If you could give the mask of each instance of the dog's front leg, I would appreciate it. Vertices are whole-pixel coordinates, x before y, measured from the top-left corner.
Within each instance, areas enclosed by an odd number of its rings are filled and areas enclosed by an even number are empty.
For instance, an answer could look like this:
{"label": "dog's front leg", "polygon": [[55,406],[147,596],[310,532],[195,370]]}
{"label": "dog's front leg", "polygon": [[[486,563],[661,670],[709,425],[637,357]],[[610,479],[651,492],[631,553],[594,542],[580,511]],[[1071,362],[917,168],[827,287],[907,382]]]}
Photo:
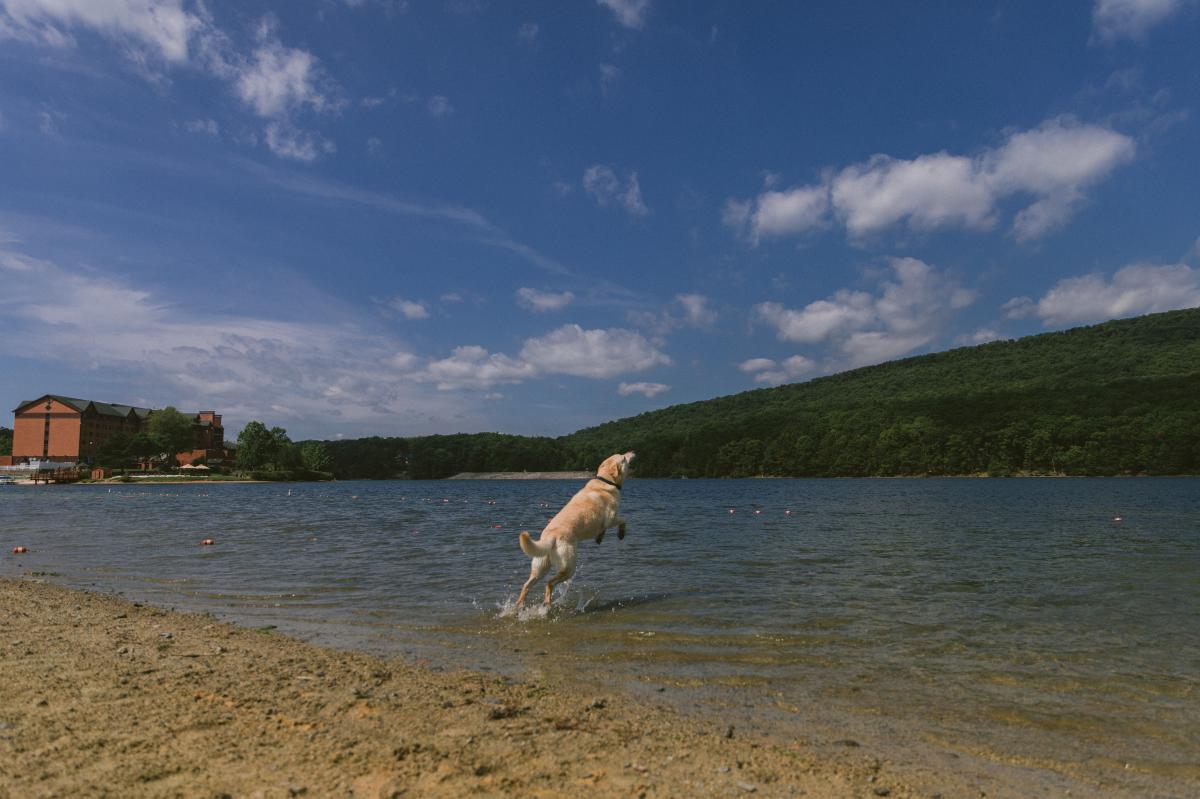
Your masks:
{"label": "dog's front leg", "polygon": [[626,531],[626,521],[622,517],[618,517],[616,521],[617,521],[618,533],[618,537],[621,541],[625,537]]}
{"label": "dog's front leg", "polygon": [[602,529],[600,533],[597,536],[595,540],[598,545],[601,543],[606,532],[606,529]]}

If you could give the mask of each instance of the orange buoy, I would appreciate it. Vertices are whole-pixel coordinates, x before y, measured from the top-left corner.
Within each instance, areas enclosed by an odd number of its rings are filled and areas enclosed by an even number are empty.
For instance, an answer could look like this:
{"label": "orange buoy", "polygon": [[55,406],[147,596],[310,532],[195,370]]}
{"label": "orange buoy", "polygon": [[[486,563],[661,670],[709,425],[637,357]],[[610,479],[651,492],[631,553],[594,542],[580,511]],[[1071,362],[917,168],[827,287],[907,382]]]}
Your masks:
{"label": "orange buoy", "polygon": [[201,546],[211,546],[215,544],[214,540],[210,538],[206,538],[201,541]]}
{"label": "orange buoy", "polygon": [[28,548],[25,546],[17,546],[12,549],[12,554],[24,554],[28,552]]}

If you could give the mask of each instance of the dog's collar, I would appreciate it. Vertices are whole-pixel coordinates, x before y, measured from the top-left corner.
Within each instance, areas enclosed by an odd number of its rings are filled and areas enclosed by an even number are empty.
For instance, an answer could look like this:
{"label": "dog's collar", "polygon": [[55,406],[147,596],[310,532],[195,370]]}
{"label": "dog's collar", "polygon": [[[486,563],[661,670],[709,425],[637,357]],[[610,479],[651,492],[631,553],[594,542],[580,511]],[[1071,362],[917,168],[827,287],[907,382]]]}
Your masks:
{"label": "dog's collar", "polygon": [[603,477],[595,476],[589,479],[598,480],[614,487],[619,491],[621,490],[621,486],[614,482]]}

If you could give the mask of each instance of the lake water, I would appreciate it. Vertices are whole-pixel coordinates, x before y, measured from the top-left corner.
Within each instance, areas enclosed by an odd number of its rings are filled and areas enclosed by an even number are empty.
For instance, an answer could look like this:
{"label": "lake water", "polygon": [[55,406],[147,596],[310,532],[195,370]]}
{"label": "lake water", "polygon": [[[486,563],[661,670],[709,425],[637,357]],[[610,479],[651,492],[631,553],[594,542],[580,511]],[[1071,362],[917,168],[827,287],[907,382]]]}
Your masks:
{"label": "lake water", "polygon": [[[587,679],[719,713],[740,726],[767,728],[815,745],[846,737],[936,766],[965,758],[981,772],[997,768],[1003,780],[1054,794],[1058,774],[1115,795],[1186,796],[1200,791],[1200,478],[1157,479],[631,480],[622,494],[629,535],[581,545],[578,572],[549,613],[513,613],[511,604],[530,567],[515,541],[518,530],[536,531],[582,484],[570,481],[353,482],[291,485],[85,486],[0,489],[0,575],[52,572],[57,581],[284,630],[323,643],[547,679]],[[7,554],[18,543],[31,549],[25,556]]]}

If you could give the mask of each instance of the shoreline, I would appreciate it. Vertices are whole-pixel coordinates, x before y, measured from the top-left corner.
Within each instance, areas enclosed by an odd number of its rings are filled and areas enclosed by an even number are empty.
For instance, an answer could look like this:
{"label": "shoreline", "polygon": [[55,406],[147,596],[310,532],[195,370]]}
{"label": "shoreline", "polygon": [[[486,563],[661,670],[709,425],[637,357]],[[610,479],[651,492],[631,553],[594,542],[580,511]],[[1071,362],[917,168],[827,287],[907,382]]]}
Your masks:
{"label": "shoreline", "polygon": [[450,480],[584,480],[595,476],[595,472],[577,471],[545,471],[541,472],[462,472],[445,479]]}
{"label": "shoreline", "polygon": [[[0,578],[0,617],[8,620],[0,649],[0,793],[25,796],[79,795],[94,790],[128,796],[251,794],[272,797],[341,795],[366,796],[557,795],[582,788],[589,796],[920,796],[889,763],[851,741],[801,742],[738,733],[710,718],[696,718],[628,693],[527,680],[516,681],[481,672],[437,670],[394,658],[327,649],[266,630],[243,628],[202,614],[178,612],[38,580]],[[939,784],[953,796],[968,789],[961,780],[943,774]]]}

